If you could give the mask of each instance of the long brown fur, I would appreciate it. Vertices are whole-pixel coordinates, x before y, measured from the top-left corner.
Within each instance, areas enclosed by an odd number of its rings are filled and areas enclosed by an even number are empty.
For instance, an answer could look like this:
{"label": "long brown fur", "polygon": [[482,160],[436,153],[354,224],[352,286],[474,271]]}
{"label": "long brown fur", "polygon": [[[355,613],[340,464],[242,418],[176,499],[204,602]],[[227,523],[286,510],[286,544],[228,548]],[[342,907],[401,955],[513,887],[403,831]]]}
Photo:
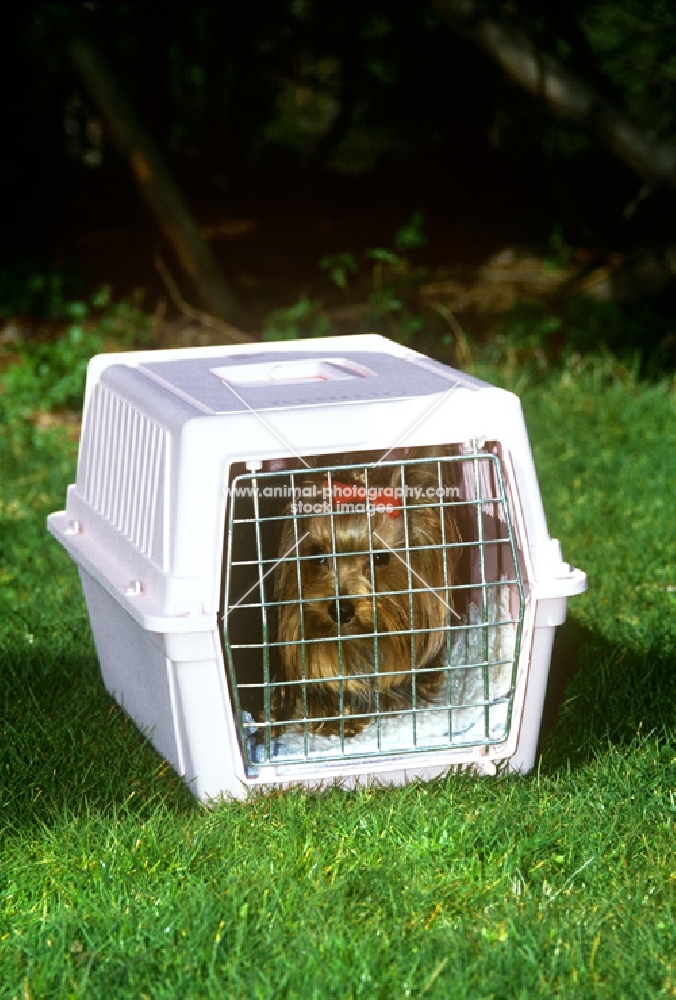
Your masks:
{"label": "long brown fur", "polygon": [[[280,564],[274,593],[278,606],[278,639],[280,643],[280,675],[271,700],[273,721],[307,721],[310,732],[355,734],[363,729],[375,712],[402,711],[433,697],[444,676],[434,668],[446,643],[446,627],[450,622],[451,587],[455,580],[456,551],[442,547],[442,517],[446,544],[460,540],[452,508],[425,494],[428,487],[439,486],[436,461],[405,468],[406,491],[422,489],[419,499],[408,495],[400,508],[382,509],[392,492],[401,486],[400,466],[378,467],[369,471],[369,487],[384,490],[370,514],[363,510],[349,513],[332,499],[325,500],[326,513],[303,517],[289,508],[280,541]],[[315,502],[321,502],[324,474],[308,474],[302,485],[315,487]],[[331,520],[336,540],[333,550]]]}

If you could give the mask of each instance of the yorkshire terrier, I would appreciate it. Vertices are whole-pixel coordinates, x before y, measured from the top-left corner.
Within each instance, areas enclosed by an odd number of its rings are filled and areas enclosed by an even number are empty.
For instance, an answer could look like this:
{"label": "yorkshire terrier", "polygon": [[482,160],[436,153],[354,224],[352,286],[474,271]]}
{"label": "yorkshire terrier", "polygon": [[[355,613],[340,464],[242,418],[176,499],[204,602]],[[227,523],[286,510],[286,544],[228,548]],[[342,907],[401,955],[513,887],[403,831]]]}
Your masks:
{"label": "yorkshire terrier", "polygon": [[419,706],[433,697],[444,680],[443,653],[452,617],[459,617],[451,606],[458,550],[450,547],[460,539],[452,507],[436,494],[440,483],[435,459],[423,464],[378,466],[333,474],[311,473],[302,477],[304,495],[314,492],[312,513],[304,513],[307,504],[294,500],[283,523],[274,598],[278,604],[279,676],[273,676],[271,715],[272,722],[307,723],[310,732],[351,736],[360,732],[377,713],[399,712]]}

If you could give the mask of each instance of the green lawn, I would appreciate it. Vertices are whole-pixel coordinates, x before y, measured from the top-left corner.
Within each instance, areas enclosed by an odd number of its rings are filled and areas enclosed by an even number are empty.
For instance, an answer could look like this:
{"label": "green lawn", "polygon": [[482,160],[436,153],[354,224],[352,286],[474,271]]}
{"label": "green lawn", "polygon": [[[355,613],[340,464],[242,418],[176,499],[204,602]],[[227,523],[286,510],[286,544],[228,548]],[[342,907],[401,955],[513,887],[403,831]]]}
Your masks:
{"label": "green lawn", "polygon": [[73,479],[75,448],[51,436],[16,458],[6,434],[0,442],[0,715],[0,997],[21,1000],[61,997],[143,997],[472,998],[588,997],[676,997],[676,836],[675,654],[676,650],[676,398],[667,384],[641,385],[607,360],[580,366],[524,390],[523,398],[551,532],[561,539],[565,558],[589,573],[589,593],[570,602],[569,620],[557,635],[556,669],[577,667],[534,775],[478,779],[464,774],[408,788],[272,795],[204,810],[106,695],[101,685],[76,572],[43,526],[46,513],[64,504],[66,484]]}

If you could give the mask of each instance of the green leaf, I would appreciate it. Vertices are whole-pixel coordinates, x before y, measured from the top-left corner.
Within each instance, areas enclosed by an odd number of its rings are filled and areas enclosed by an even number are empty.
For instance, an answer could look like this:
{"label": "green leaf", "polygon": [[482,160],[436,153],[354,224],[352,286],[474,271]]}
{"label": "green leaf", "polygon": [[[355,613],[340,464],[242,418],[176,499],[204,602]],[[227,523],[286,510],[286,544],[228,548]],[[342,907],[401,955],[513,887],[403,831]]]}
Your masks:
{"label": "green leaf", "polygon": [[81,301],[73,301],[66,304],[64,311],[67,318],[75,320],[82,320],[86,318],[89,312],[87,304]]}
{"label": "green leaf", "polygon": [[340,288],[344,290],[347,286],[348,282],[348,274],[355,273],[358,269],[358,265],[354,257],[351,253],[345,252],[325,257],[321,260],[319,265],[322,269],[327,270],[332,281]]}
{"label": "green leaf", "polygon": [[428,242],[427,238],[422,231],[422,226],[424,222],[424,215],[421,211],[416,211],[405,225],[397,231],[394,238],[395,246],[400,250],[407,250],[419,248],[425,246]]}
{"label": "green leaf", "polygon": [[402,263],[402,258],[392,251],[384,248],[373,248],[367,251],[366,256],[375,261],[388,264],[395,267]]}
{"label": "green leaf", "polygon": [[110,285],[103,285],[92,294],[90,301],[92,306],[97,309],[103,309],[109,306],[111,302],[111,289]]}
{"label": "green leaf", "polygon": [[318,337],[326,335],[332,332],[331,324],[321,313],[322,303],[317,300],[311,300],[306,296],[302,296],[295,304],[289,307],[272,312],[268,317],[265,324],[263,339],[267,341],[286,340],[292,340],[304,337]]}

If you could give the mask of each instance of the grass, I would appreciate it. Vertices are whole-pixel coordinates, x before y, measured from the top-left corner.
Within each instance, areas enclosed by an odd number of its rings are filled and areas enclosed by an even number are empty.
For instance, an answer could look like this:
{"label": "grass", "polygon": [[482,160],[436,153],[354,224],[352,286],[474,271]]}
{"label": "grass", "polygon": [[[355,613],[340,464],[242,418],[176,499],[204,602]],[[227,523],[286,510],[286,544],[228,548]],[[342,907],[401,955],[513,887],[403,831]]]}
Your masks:
{"label": "grass", "polygon": [[[555,662],[577,666],[534,775],[479,779],[463,774],[401,788],[278,794],[204,810],[103,691],[75,570],[43,529],[46,512],[61,506],[74,473],[75,447],[51,432],[38,432],[18,457],[0,440],[0,544],[3,554],[0,605],[0,999],[35,1000],[39,998],[370,997],[483,998],[578,997],[639,998],[676,996],[675,854],[676,548],[673,527],[673,485],[676,480],[675,392],[667,383],[645,385],[607,359],[583,363],[521,389],[551,532],[561,539],[565,557],[589,572],[589,594],[570,602],[568,622],[558,632]],[[498,377],[513,386],[518,375],[506,369]]]}

